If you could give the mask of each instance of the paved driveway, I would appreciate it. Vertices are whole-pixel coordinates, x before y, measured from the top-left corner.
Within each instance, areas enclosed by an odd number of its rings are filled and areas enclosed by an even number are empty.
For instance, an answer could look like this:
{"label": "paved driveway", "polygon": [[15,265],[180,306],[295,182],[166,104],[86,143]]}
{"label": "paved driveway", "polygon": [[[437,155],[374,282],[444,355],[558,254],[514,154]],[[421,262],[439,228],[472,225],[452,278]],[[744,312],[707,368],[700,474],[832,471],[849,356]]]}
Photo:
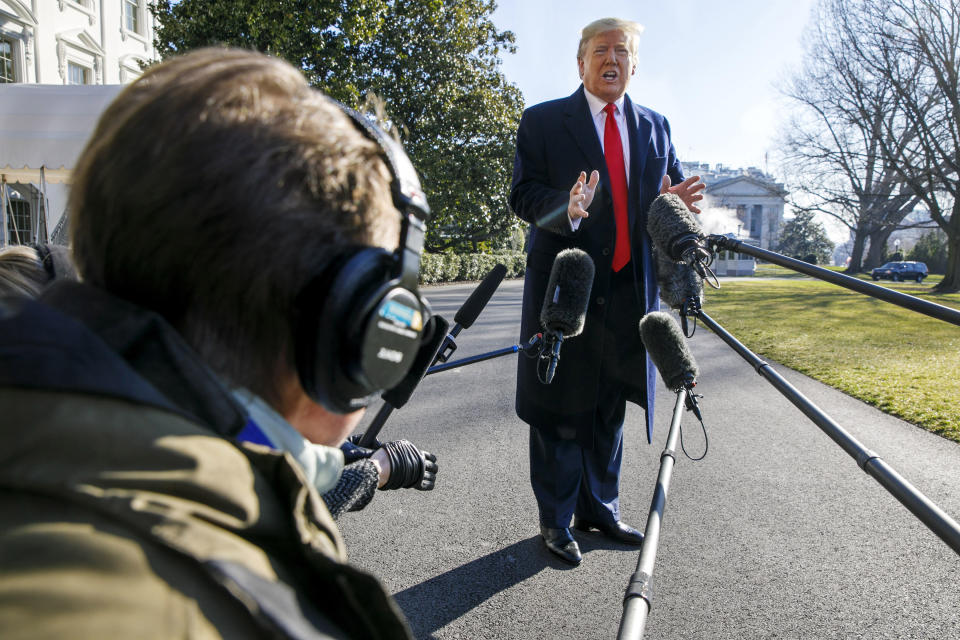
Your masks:
{"label": "paved driveway", "polygon": [[[646,638],[960,638],[960,559],[725,344],[701,326],[689,344],[702,371],[698,388],[711,444],[706,460],[694,463],[680,456],[674,471],[653,583],[653,603]],[[442,467],[435,492],[383,491],[364,512],[343,515],[341,523],[353,561],[380,575],[406,613],[418,638],[615,638],[622,610],[622,596],[639,552],[592,535],[578,535],[585,559],[579,568],[569,568],[547,552],[539,539],[535,503],[528,484],[527,427],[514,415],[515,354],[428,377],[408,405],[387,422],[382,436],[407,439],[438,454]],[[852,398],[777,365],[776,370],[952,516],[960,520],[960,446],[885,415]],[[639,408],[628,407],[622,497],[624,520],[643,529],[675,398],[660,383],[654,444],[647,446]],[[518,338],[521,281],[505,281],[474,327],[461,333],[456,358],[508,346]],[[426,290],[435,309],[450,319],[473,286],[455,285]],[[693,456],[703,449],[703,435],[690,414],[686,414],[684,442]]]}

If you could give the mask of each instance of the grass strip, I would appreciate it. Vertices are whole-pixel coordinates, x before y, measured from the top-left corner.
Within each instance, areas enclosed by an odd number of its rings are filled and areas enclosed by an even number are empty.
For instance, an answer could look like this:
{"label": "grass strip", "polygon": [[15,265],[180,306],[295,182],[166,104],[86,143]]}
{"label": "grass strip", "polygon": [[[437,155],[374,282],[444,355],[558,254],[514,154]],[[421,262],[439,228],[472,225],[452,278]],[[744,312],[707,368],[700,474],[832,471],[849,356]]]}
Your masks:
{"label": "grass strip", "polygon": [[[707,289],[704,310],[754,352],[856,397],[884,411],[954,441],[960,442],[960,416],[956,406],[960,396],[960,327],[822,281],[791,278],[774,279],[740,279],[723,281],[720,290]],[[932,276],[920,286],[914,283],[895,283],[891,288],[942,305],[960,309],[960,294],[934,295],[927,293],[940,277]]]}

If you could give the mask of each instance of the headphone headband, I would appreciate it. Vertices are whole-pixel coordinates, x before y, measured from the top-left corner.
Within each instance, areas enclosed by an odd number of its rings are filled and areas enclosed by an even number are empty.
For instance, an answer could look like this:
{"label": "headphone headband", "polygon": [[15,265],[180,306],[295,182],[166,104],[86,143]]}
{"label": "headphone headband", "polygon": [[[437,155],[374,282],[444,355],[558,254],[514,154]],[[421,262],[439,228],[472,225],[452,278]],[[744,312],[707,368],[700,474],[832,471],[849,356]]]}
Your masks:
{"label": "headphone headband", "polygon": [[420,259],[424,242],[426,220],[431,213],[415,168],[399,142],[370,119],[359,112],[335,100],[331,99],[353,122],[359,131],[378,144],[391,175],[391,189],[394,205],[402,217],[399,247],[395,254],[397,261],[396,277],[405,288],[415,290],[418,284]]}
{"label": "headphone headband", "polygon": [[370,119],[359,112],[341,103],[331,99],[354,123],[358,129],[370,139],[378,143],[392,176],[391,187],[395,206],[404,214],[411,213],[421,221],[425,221],[430,216],[430,210],[417,173],[409,158],[398,141]]}
{"label": "headphone headband", "polygon": [[398,142],[366,117],[336,101],[331,100],[354,124],[361,133],[376,143],[391,175],[391,193],[394,206],[401,218],[399,245],[393,253],[374,247],[359,247],[338,252],[338,257],[322,269],[300,293],[298,305],[300,313],[296,342],[297,366],[302,386],[312,398],[334,412],[349,412],[366,405],[376,395],[397,385],[407,374],[423,341],[429,316],[429,307],[417,291],[420,260],[429,208],[414,167]]}

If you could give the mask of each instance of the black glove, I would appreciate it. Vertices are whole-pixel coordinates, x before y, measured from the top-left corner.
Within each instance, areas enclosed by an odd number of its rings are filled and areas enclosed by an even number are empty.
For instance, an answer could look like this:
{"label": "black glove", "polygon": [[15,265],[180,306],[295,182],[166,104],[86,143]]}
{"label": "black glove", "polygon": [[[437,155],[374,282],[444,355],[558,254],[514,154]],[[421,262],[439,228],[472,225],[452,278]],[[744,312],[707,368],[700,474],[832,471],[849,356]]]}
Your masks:
{"label": "black glove", "polygon": [[390,477],[381,490],[389,490],[401,488],[413,488],[423,491],[433,490],[438,469],[435,455],[419,449],[407,440],[399,440],[386,443],[381,448],[387,456],[390,462]]}
{"label": "black glove", "polygon": [[[359,445],[365,434],[366,433],[361,432],[350,436],[346,440],[354,445]],[[383,443],[378,439],[374,437],[374,445],[372,449],[373,451],[383,446]]]}
{"label": "black glove", "polygon": [[359,434],[359,436],[352,436],[340,445],[340,449],[344,456],[344,460],[345,464],[350,464],[358,460],[368,458],[374,453],[374,449],[358,446],[356,443],[363,434]]}

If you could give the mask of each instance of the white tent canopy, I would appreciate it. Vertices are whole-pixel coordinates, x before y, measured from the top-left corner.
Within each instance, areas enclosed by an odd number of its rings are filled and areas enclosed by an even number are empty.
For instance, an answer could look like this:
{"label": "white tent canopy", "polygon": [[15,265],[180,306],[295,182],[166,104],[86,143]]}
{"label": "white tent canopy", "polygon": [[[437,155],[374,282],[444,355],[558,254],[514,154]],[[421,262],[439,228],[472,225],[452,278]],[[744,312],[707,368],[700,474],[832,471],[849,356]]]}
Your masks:
{"label": "white tent canopy", "polygon": [[122,89],[124,85],[43,85],[15,84],[0,84],[0,173],[7,183],[19,182],[39,184],[45,178],[46,183],[59,183],[69,181],[70,173],[104,109]]}

